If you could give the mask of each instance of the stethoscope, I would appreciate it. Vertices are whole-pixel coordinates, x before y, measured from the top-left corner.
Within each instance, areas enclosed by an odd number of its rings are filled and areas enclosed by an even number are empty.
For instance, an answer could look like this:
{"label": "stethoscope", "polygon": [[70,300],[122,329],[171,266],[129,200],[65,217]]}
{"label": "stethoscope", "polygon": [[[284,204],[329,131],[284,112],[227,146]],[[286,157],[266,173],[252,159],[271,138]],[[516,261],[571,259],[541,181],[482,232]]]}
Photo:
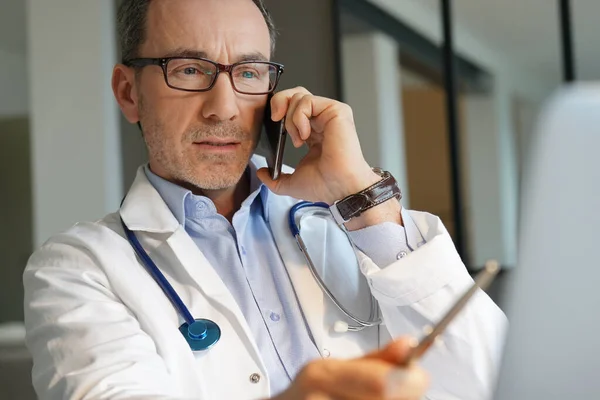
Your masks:
{"label": "stethoscope", "polygon": [[[317,213],[321,214],[326,217],[331,215],[329,211],[330,206],[326,203],[322,202],[315,202],[301,201],[293,206],[289,212],[288,219],[289,228],[306,260],[312,275],[321,289],[344,315],[354,322],[353,326],[344,321],[339,320],[334,323],[333,330],[338,333],[343,333],[349,331],[360,331],[368,327],[373,327],[381,324],[381,320],[378,316],[378,307],[377,302],[371,294],[370,299],[370,314],[368,320],[364,320],[356,316],[345,307],[343,305],[329,289],[317,272],[316,268],[310,256],[304,241],[300,235],[301,221],[303,217]],[[340,227],[345,234],[353,249],[356,255],[358,250],[351,239],[346,228],[342,224]],[[314,208],[312,212],[308,213],[304,213],[298,218],[298,211],[310,207]],[[357,257],[357,264],[359,262]]]}
{"label": "stethoscope", "polygon": [[[195,319],[179,296],[163,274],[143,248],[134,232],[130,230],[121,217],[121,223],[128,240],[147,271],[168,298],[177,312],[186,321],[178,328],[193,351],[202,351],[210,348],[220,340],[221,330],[217,323],[208,319]],[[330,209],[326,203],[316,203],[301,201],[290,209],[288,217],[289,227],[298,245],[308,264],[311,273],[323,291],[340,310],[346,316],[356,324],[351,325],[343,321],[336,321],[333,327],[334,331],[340,333],[348,331],[359,331],[365,328],[380,325],[382,320],[378,316],[378,309],[376,301],[371,294],[371,307],[369,319],[363,320],[353,314],[342,305],[325,284],[317,272],[305,244],[300,235],[301,219],[306,215],[315,214],[314,209],[312,213],[304,213],[299,219],[296,214],[302,209],[313,207],[324,213],[324,209]],[[350,239],[347,231],[342,227],[354,249],[356,254],[357,250]]]}
{"label": "stethoscope", "polygon": [[127,226],[121,217],[121,223],[129,242],[142,262],[147,271],[159,286],[170,301],[177,312],[185,321],[179,328],[180,331],[189,345],[192,351],[199,351],[206,350],[213,346],[221,337],[221,331],[219,326],[214,321],[206,319],[195,319],[190,312],[174,289],[143,248],[136,236]]}

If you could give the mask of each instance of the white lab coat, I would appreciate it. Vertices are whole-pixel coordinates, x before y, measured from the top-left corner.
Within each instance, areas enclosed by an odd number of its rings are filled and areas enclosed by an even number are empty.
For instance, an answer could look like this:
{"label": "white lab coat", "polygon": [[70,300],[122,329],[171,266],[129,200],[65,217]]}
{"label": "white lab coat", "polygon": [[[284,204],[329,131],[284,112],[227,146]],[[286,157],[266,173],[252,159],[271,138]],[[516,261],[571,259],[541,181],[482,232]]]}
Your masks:
{"label": "white lab coat", "polygon": [[[269,377],[247,324],[234,299],[216,272],[176,219],[140,168],[120,211],[93,223],[80,223],[51,239],[32,255],[24,274],[27,344],[34,358],[33,383],[40,399],[116,399],[151,398],[190,398],[204,400],[223,400],[261,399],[269,397]],[[394,337],[407,334],[418,335],[425,325],[434,323],[450,305],[472,282],[440,220],[429,214],[406,210],[428,243],[389,266],[378,266],[361,253],[360,271],[346,238],[332,221],[315,217],[303,225],[303,235],[320,270],[326,265],[326,281],[347,307],[368,316],[369,288],[378,300],[385,325],[360,332],[334,333],[332,324],[345,318],[317,286],[288,228],[287,219],[289,209],[298,200],[279,196],[269,196],[268,221],[317,347],[323,357],[349,358],[359,356]],[[506,321],[504,315],[485,293],[480,292],[445,333],[443,343],[432,348],[421,362],[432,378],[428,399],[485,399],[493,386],[501,352]],[[195,318],[208,318],[218,323],[222,331],[222,339],[209,351],[193,353],[178,330],[183,320],[136,257],[120,226],[119,215],[135,233],[146,250],[166,276]]]}

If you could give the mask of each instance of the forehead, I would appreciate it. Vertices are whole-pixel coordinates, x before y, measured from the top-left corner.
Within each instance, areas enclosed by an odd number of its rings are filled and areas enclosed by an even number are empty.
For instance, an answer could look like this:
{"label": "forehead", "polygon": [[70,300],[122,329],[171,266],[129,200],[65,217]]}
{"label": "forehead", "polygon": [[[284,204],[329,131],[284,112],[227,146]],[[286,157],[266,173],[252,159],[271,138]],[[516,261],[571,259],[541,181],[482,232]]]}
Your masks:
{"label": "forehead", "polygon": [[219,61],[226,61],[221,58],[226,57],[230,63],[238,56],[246,54],[257,53],[263,54],[266,58],[270,58],[270,37],[268,28],[263,16],[252,0],[152,0],[149,6],[146,29],[146,40],[141,49],[144,57],[160,57],[177,49],[185,49],[193,51],[203,52]]}

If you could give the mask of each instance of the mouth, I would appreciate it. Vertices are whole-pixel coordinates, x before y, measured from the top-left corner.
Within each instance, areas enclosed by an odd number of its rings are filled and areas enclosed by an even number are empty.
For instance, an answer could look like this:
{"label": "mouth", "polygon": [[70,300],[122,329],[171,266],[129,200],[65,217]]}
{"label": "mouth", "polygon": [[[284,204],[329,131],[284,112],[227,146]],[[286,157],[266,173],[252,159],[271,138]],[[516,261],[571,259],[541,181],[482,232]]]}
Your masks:
{"label": "mouth", "polygon": [[232,139],[224,139],[208,138],[210,139],[203,140],[199,142],[195,142],[194,144],[204,150],[215,151],[229,151],[237,149],[240,144],[240,141]]}

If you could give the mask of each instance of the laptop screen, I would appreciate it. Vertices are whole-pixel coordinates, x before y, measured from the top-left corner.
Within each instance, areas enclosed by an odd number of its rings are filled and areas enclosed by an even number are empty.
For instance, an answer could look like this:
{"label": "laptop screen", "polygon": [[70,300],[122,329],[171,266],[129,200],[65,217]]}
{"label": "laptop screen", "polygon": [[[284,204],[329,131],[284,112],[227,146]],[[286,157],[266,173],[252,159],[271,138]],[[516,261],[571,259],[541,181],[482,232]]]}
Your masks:
{"label": "laptop screen", "polygon": [[600,85],[580,85],[560,91],[547,105],[539,120],[530,164],[524,180],[523,206],[521,214],[518,264],[509,280],[506,310],[510,325],[495,400],[509,400],[600,399],[600,227]]}

